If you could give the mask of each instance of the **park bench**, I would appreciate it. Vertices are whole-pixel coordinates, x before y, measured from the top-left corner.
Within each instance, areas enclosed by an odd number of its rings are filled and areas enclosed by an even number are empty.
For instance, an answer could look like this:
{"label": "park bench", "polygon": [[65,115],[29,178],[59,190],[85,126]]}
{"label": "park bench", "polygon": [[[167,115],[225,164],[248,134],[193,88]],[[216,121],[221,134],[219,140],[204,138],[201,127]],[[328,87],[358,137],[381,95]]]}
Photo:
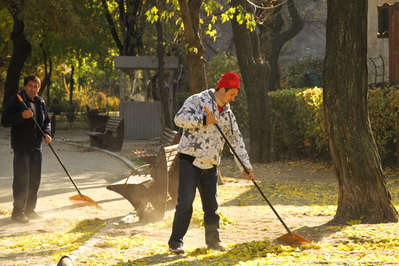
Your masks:
{"label": "park bench", "polygon": [[[118,193],[128,200],[132,204],[135,209],[140,221],[155,221],[163,219],[165,211],[169,208],[174,208],[177,203],[179,175],[178,172],[178,158],[177,145],[174,145],[160,148],[153,163],[143,165],[133,170],[129,177],[107,186],[107,189]],[[145,166],[151,169],[146,173],[142,173]]]}
{"label": "park bench", "polygon": [[117,117],[109,117],[106,123],[99,125],[91,131],[84,132],[90,137],[90,142],[91,146],[98,146],[99,148],[106,149],[114,151],[121,151],[124,139],[124,119]]}
{"label": "park bench", "polygon": [[180,135],[178,132],[166,127],[161,136],[162,137],[157,137],[153,138],[148,141],[141,147],[137,149],[133,149],[132,152],[141,160],[151,165],[154,161],[160,148],[167,146],[173,145],[178,143],[180,139]]}

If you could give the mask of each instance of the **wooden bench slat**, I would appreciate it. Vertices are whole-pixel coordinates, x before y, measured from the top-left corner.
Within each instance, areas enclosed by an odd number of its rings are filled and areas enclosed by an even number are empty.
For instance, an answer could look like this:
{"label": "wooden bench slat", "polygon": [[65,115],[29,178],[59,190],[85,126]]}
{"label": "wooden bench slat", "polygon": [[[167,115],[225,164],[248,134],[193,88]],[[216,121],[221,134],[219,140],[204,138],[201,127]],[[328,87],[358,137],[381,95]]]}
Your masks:
{"label": "wooden bench slat", "polygon": [[106,127],[104,132],[109,131],[113,132],[117,132],[118,128],[119,127]]}
{"label": "wooden bench slat", "polygon": [[175,137],[176,136],[166,136],[168,137],[161,138],[160,142],[161,141],[165,141],[171,143]]}
{"label": "wooden bench slat", "polygon": [[117,123],[113,124],[108,124],[107,123],[106,128],[116,128],[114,129],[118,128],[119,124],[120,123],[115,124]]}
{"label": "wooden bench slat", "polygon": [[106,124],[110,127],[117,127],[119,125],[120,121],[119,120],[115,121],[113,120],[111,120]]}
{"label": "wooden bench slat", "polygon": [[[158,150],[162,147],[177,144],[172,142],[176,142],[179,139],[178,132],[166,127],[163,132],[161,136],[162,137],[157,137],[152,139],[145,144],[144,148],[137,149],[133,149],[132,152],[140,159],[148,163],[152,163],[152,161]],[[156,139],[158,140],[156,144],[151,144],[150,148],[146,148],[149,143],[151,143]]]}
{"label": "wooden bench slat", "polygon": [[173,131],[164,131],[163,136],[165,136],[165,138],[173,138],[175,136],[175,132]]}
{"label": "wooden bench slat", "polygon": [[177,149],[175,149],[174,145],[172,146],[165,147],[165,151],[166,153],[177,152]]}
{"label": "wooden bench slat", "polygon": [[86,134],[93,136],[101,134],[104,134],[101,132],[86,132]]}
{"label": "wooden bench slat", "polygon": [[[132,175],[128,177],[128,181],[127,184],[130,184],[141,185],[147,182],[152,182],[155,180],[150,176],[152,175]],[[126,183],[126,179],[123,179],[119,181],[113,184],[124,184]]]}

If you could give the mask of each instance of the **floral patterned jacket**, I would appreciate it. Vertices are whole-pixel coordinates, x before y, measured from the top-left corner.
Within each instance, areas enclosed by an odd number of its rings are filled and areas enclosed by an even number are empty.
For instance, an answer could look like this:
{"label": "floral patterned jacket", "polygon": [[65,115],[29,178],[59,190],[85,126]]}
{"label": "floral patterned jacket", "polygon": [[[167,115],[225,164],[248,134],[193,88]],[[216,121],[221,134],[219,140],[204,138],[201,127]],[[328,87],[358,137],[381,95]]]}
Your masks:
{"label": "floral patterned jacket", "polygon": [[[191,96],[186,100],[182,107],[177,113],[174,119],[176,125],[182,128],[183,132],[179,143],[178,152],[195,157],[193,164],[202,169],[210,169],[215,165],[219,165],[225,141],[215,125],[204,125],[204,120],[206,116],[205,106],[209,109],[211,113],[216,114],[219,126],[243,163],[248,169],[252,169],[242,136],[240,132],[234,115],[230,108],[230,104],[226,104],[220,114],[219,113],[214,94],[215,90],[211,89]],[[241,165],[235,157],[238,167],[243,170]]]}

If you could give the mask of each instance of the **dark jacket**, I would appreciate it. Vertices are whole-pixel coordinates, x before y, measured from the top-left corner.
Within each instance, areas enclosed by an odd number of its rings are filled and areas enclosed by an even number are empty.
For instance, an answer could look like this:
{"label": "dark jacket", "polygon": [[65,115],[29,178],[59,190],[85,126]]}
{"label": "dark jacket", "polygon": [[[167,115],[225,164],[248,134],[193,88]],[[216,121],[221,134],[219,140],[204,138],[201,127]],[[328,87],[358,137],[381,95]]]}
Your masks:
{"label": "dark jacket", "polygon": [[[11,127],[11,147],[14,149],[41,149],[43,136],[39,128],[36,127],[33,118],[25,119],[22,117],[22,113],[26,108],[19,100],[16,95],[11,97],[7,103],[5,108],[2,113],[1,124],[5,127]],[[51,135],[51,130],[50,121],[44,101],[40,96],[36,96],[35,102],[37,111],[36,120],[45,134]],[[22,98],[27,106],[30,107],[30,104],[27,99],[25,91],[17,92]]]}

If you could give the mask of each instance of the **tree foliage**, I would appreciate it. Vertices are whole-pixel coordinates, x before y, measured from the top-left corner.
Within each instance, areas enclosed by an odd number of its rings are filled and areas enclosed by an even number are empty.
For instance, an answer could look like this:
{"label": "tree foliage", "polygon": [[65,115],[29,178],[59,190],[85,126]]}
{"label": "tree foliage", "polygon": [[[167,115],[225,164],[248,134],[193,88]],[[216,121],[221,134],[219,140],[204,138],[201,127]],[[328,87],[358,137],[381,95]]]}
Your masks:
{"label": "tree foliage", "polygon": [[[107,33],[108,30],[107,25],[102,18],[105,14],[97,1],[73,1],[69,0],[55,1],[38,1],[26,0],[19,3],[21,10],[18,18],[22,19],[25,25],[24,32],[27,39],[32,46],[32,52],[24,63],[24,67],[19,71],[15,69],[7,72],[7,75],[18,73],[18,77],[12,86],[5,86],[5,92],[10,91],[9,95],[13,95],[20,86],[19,72],[22,71],[22,75],[33,72],[43,79],[41,92],[43,92],[48,85],[57,83],[64,84],[64,79],[70,82],[70,78],[67,77],[67,73],[71,71],[71,65],[76,68],[74,78],[79,80],[82,87],[82,80],[89,80],[85,69],[85,64],[96,65],[99,67],[104,66],[102,69],[108,72],[113,70],[112,62],[110,60],[114,54],[111,43]],[[2,37],[4,32],[8,32],[10,27],[1,27]],[[9,13],[9,8],[1,10],[7,18]],[[9,7],[17,1],[8,1],[6,7]],[[14,44],[7,39],[6,46],[10,47]],[[51,93],[47,91],[47,99]],[[10,65],[7,60],[4,65]],[[106,65],[112,66],[107,70]],[[50,100],[47,104],[51,105]],[[10,54],[9,50],[5,52]]]}

